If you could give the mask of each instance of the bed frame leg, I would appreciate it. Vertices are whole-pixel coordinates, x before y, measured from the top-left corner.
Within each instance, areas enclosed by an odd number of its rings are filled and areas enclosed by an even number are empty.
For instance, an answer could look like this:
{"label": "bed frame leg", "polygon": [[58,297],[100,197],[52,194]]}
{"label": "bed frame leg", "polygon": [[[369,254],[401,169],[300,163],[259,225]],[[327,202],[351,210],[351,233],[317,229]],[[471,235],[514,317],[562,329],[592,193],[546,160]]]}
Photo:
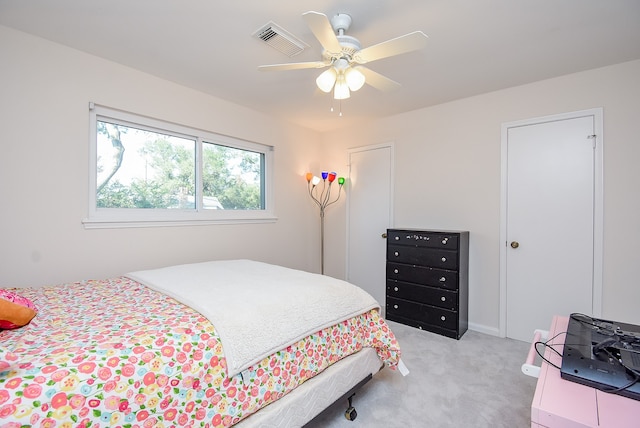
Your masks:
{"label": "bed frame leg", "polygon": [[352,394],[352,395],[348,397],[348,408],[345,412],[345,418],[348,420],[352,421],[356,419],[357,415],[356,409],[352,406],[352,400],[355,394]]}

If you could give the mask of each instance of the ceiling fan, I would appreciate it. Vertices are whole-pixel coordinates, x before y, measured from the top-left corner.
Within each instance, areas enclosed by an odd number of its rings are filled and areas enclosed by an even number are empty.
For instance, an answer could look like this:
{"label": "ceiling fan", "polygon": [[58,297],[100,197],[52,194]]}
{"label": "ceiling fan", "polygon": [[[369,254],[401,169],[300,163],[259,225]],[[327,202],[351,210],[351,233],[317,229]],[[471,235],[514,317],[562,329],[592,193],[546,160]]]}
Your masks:
{"label": "ceiling fan", "polygon": [[347,14],[337,14],[330,21],[326,15],[318,12],[310,11],[302,15],[306,23],[323,48],[322,59],[319,61],[264,65],[258,67],[260,71],[290,70],[331,67],[318,76],[316,83],[319,89],[328,94],[333,89],[335,99],[345,99],[350,97],[350,91],[357,91],[366,83],[377,89],[385,91],[397,88],[400,84],[362,65],[377,60],[421,49],[426,45],[427,37],[423,32],[417,31],[362,49],[360,42],[354,37],[345,34],[352,22],[351,16]]}

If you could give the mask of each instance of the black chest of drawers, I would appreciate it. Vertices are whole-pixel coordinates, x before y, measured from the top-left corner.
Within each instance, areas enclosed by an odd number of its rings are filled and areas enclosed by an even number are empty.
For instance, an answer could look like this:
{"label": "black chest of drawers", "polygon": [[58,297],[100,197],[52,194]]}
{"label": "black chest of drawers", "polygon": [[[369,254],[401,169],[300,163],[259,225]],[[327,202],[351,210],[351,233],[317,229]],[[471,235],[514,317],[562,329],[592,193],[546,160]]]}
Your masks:
{"label": "black chest of drawers", "polygon": [[468,327],[468,269],[469,231],[433,231],[409,229],[387,229],[386,299],[386,318],[390,320],[458,339],[464,334]]}

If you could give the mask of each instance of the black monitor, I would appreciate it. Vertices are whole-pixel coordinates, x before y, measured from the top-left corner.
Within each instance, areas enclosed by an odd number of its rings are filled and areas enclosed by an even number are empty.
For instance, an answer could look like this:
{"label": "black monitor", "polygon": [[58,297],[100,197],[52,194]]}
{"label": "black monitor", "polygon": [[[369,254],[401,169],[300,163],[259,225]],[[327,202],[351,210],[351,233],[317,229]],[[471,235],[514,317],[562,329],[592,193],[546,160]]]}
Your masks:
{"label": "black monitor", "polygon": [[572,314],[569,319],[562,359],[561,372],[561,378],[596,388],[605,392],[613,393],[640,401],[640,326],[594,318],[581,314]]}

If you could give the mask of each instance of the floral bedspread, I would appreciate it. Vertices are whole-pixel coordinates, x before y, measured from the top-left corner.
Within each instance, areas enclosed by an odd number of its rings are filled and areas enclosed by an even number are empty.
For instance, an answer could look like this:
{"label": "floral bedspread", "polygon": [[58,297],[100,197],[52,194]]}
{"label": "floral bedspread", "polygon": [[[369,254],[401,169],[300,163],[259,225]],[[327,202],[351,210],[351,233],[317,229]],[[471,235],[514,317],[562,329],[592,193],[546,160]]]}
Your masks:
{"label": "floral bedspread", "polygon": [[213,325],[199,313],[126,277],[101,280],[94,280],[49,287],[15,290],[36,304],[39,312],[29,325],[15,330],[0,331],[0,427],[163,427],[175,426],[228,427],[282,396],[337,361],[365,347],[373,347],[386,365],[395,369],[401,356],[397,341],[385,322],[375,310],[320,331],[276,353],[250,368],[248,376],[227,377],[223,349]]}

